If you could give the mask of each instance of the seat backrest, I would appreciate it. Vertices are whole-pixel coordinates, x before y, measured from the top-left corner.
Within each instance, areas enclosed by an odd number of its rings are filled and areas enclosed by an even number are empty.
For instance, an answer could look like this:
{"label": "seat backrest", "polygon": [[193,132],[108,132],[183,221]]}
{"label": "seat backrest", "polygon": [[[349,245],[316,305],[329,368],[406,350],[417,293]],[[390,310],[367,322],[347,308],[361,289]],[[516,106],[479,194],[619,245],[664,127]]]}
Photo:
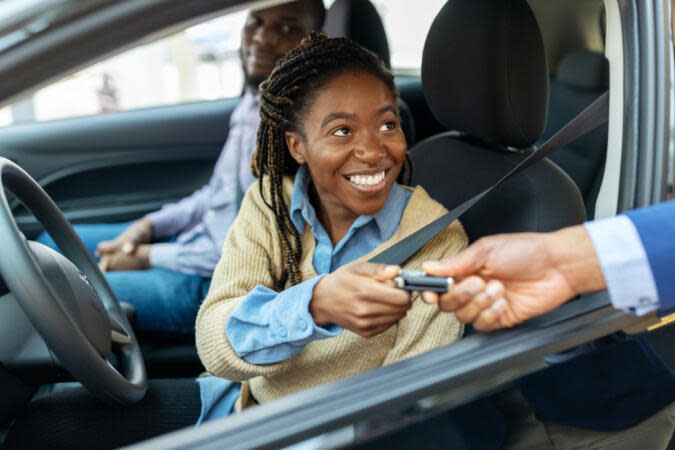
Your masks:
{"label": "seat backrest", "polygon": [[323,29],[329,37],[348,37],[380,56],[387,66],[391,68],[389,46],[387,36],[381,19],[374,5],[368,0],[336,0],[327,11]]}
{"label": "seat backrest", "polygon": [[[451,0],[446,3],[433,22],[425,43],[422,66],[422,81],[425,97],[433,114],[439,122],[452,131],[433,136],[417,144],[411,151],[414,166],[413,183],[421,185],[436,199],[449,208],[453,208],[495,182],[527,154],[541,134],[545,126],[548,95],[547,63],[541,33],[533,13],[525,0]],[[460,218],[471,241],[489,234],[518,231],[549,231],[582,222],[585,217],[582,198],[574,182],[554,163],[546,159],[535,164],[494,191]]]}
{"label": "seat backrest", "polygon": [[[378,55],[385,63],[387,67],[391,67],[389,46],[387,36],[381,19],[374,5],[368,0],[336,0],[327,11],[323,29],[329,37],[347,37],[357,42],[367,49]],[[399,98],[398,106],[401,119],[401,126],[406,138],[407,143],[410,148],[416,141],[415,125],[412,113],[406,102]]]}
{"label": "seat backrest", "polygon": [[[608,63],[603,54],[583,50],[568,53],[561,61],[555,76],[550,79],[548,118],[541,142],[549,138],[566,123],[588,106],[608,89]],[[585,202],[587,217],[593,219],[596,201],[602,179],[607,146],[608,129],[606,124],[552,154],[551,159],[569,175],[577,185]]]}

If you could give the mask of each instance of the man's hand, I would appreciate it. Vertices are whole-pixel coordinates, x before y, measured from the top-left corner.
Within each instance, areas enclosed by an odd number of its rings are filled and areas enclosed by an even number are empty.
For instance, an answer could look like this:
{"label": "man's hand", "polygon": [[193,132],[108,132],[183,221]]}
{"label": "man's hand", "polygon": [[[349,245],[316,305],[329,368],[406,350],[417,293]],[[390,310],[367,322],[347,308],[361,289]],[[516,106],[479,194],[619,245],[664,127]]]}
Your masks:
{"label": "man's hand", "polygon": [[124,253],[131,256],[135,253],[138,246],[142,244],[146,244],[151,242],[153,235],[153,226],[151,221],[144,217],[134,222],[123,232],[119,236],[113,240],[100,242],[97,247],[95,254],[103,261],[104,256],[111,256],[116,253]]}
{"label": "man's hand", "polygon": [[324,277],[314,288],[313,296],[309,306],[310,312],[318,325],[333,323],[366,338],[374,336],[386,330],[405,316],[411,305],[409,292],[386,285],[383,281],[391,280],[401,271],[398,266],[360,262],[344,265],[334,272]]}
{"label": "man's hand", "polygon": [[148,270],[151,266],[149,259],[149,254],[151,245],[147,244],[143,244],[137,246],[134,252],[130,254],[123,251],[118,251],[111,253],[104,253],[100,258],[99,263],[99,267],[102,272],[113,271]]}
{"label": "man's hand", "polygon": [[431,275],[447,277],[451,276],[461,280],[447,293],[440,295],[430,292],[422,293],[426,303],[437,303],[442,311],[454,311],[458,319],[465,323],[472,323],[477,330],[488,331],[512,326],[552,310],[580,293],[605,288],[605,283],[591,241],[582,225],[551,233],[527,233],[493,236],[481,239],[454,257],[438,262],[425,262],[424,269]]}

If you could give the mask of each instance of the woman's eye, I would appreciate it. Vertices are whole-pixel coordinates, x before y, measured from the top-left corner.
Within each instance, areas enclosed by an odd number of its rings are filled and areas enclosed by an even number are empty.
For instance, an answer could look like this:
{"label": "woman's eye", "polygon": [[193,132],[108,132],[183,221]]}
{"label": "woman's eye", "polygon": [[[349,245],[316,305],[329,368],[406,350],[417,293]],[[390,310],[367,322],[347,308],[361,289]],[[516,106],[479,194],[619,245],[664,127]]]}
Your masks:
{"label": "woman's eye", "polygon": [[393,121],[388,121],[384,123],[383,123],[381,127],[380,126],[380,131],[389,131],[394,129],[397,127],[397,123]]}
{"label": "woman's eye", "polygon": [[347,136],[351,134],[351,130],[347,127],[341,127],[332,132],[332,135],[337,136]]}

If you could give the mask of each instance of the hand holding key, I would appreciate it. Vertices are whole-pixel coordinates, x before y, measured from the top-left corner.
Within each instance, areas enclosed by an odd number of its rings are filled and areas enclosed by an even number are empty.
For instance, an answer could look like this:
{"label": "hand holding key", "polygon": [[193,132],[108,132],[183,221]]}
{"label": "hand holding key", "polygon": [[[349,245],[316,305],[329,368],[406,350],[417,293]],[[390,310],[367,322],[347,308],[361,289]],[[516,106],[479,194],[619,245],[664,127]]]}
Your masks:
{"label": "hand holding key", "polygon": [[425,263],[424,268],[428,274],[438,276],[451,276],[455,278],[455,285],[448,293],[423,292],[423,299],[428,303],[437,304],[441,310],[455,313],[458,319],[465,323],[472,323],[477,330],[489,331],[518,324],[533,317],[546,313],[582,292],[603,289],[605,285],[590,239],[583,227],[579,226],[552,233],[523,233],[508,235],[499,235],[482,238],[460,253],[446,260]]}

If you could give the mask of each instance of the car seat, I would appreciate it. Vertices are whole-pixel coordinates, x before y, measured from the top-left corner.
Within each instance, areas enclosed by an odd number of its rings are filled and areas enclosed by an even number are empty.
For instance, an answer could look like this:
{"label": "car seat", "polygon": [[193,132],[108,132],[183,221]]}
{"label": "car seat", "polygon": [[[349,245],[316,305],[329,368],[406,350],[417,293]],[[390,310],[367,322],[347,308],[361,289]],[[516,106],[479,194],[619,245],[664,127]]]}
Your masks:
{"label": "car seat", "polygon": [[[385,63],[387,67],[391,67],[390,54],[388,39],[381,19],[374,5],[368,0],[336,0],[327,11],[323,29],[329,37],[346,37],[354,40],[367,49],[378,55]],[[414,145],[416,138],[414,118],[410,109],[404,100],[399,99],[398,105],[401,121],[401,127],[405,135],[408,147]]]}
{"label": "car seat", "polygon": [[[566,123],[588,106],[608,89],[608,63],[603,54],[582,50],[568,53],[560,62],[555,76],[550,79],[548,120],[540,142],[549,138]],[[564,170],[578,186],[585,203],[587,218],[594,218],[595,205],[602,178],[607,147],[608,129],[605,124],[554,153],[550,158]]]}
{"label": "car seat", "polygon": [[[414,164],[413,183],[422,185],[432,197],[451,209],[493,184],[533,150],[533,145],[541,135],[545,125],[548,94],[548,73],[543,41],[535,16],[525,0],[453,0],[446,3],[433,22],[425,43],[422,65],[422,84],[425,97],[435,118],[450,131],[435,135],[417,144],[410,152]],[[585,215],[582,198],[574,182],[554,162],[544,159],[503,184],[460,218],[471,241],[486,235],[505,232],[548,231],[583,222]]]}

